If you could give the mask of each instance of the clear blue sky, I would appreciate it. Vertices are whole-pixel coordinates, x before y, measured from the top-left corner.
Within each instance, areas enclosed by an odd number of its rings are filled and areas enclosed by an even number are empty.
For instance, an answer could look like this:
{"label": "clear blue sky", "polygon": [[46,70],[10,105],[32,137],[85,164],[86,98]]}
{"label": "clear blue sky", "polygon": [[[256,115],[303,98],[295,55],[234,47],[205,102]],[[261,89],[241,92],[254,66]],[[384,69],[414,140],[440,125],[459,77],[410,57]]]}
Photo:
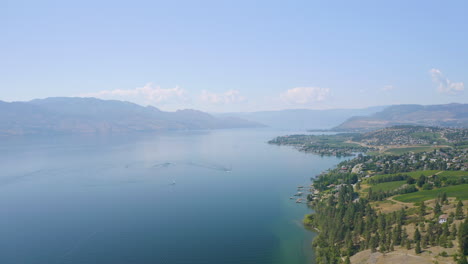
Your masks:
{"label": "clear blue sky", "polygon": [[217,112],[262,110],[292,108],[350,108],[405,103],[434,104],[454,102],[468,103],[468,1],[196,1],[35,1],[7,0],[0,3],[0,101],[18,101],[55,96],[91,96],[132,101],[142,104],[151,104],[165,110],[192,108]]}

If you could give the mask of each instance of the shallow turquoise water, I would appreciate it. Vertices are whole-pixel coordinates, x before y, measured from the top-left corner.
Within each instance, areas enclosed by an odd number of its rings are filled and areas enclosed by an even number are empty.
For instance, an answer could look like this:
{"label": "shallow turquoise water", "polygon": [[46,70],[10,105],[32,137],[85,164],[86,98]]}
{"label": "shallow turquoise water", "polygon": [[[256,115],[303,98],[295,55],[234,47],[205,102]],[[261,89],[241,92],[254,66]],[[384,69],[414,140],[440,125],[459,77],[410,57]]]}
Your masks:
{"label": "shallow turquoise water", "polygon": [[337,158],[300,153],[292,148],[269,145],[265,142],[278,135],[289,134],[284,131],[260,130],[222,130],[218,131],[178,132],[156,135],[62,136],[43,138],[0,138],[0,263],[110,263],[204,263],[310,263],[313,253],[309,246],[314,234],[303,229],[300,223],[304,214],[311,210],[289,199],[299,184],[309,184],[309,178],[339,162]]}

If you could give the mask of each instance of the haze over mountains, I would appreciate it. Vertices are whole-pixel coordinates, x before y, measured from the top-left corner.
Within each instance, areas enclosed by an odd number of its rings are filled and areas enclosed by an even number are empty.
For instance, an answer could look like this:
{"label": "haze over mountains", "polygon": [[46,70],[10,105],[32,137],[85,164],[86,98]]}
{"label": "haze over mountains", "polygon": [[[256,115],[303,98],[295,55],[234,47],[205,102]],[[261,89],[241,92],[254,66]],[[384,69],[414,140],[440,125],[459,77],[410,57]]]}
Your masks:
{"label": "haze over mountains", "polygon": [[369,116],[361,116],[353,117],[333,129],[336,131],[368,131],[391,126],[400,125],[418,125],[429,126],[452,127],[468,127],[468,104],[462,104],[452,103],[454,104],[436,105],[429,105],[425,106],[421,105],[398,105],[390,106],[381,111]]}
{"label": "haze over mountains", "polygon": [[56,98],[39,99],[26,102],[13,102],[9,103],[0,101],[0,135],[54,134],[85,133],[113,133],[145,131],[186,130],[255,127],[264,126],[258,123],[231,117],[219,118],[197,110],[181,110],[174,112],[165,112],[151,106],[145,107],[129,102],[110,100],[102,100],[94,98],[82,98],[58,97]]}
{"label": "haze over mountains", "polygon": [[27,102],[0,102],[0,135],[57,134],[86,133],[119,133],[143,131],[199,130],[233,128],[251,128],[268,126],[277,129],[297,130],[316,129],[329,129],[335,131],[368,131],[395,125],[416,125],[462,127],[468,127],[468,104],[426,105],[408,105],[382,106],[358,109],[307,110],[303,109],[241,113],[210,114],[195,110],[179,110],[175,112],[166,112],[152,106],[142,106],[129,102],[88,98],[57,97],[55,98],[38,99]]}
{"label": "haze over mountains", "polygon": [[270,111],[243,113],[236,113],[222,114],[219,116],[233,116],[261,123],[274,128],[307,130],[310,129],[322,129],[336,131],[359,131],[357,132],[369,131],[397,125],[416,125],[429,126],[452,127],[468,127],[468,104],[454,104],[436,105],[415,105],[417,104],[405,105],[379,106],[360,109],[342,109],[320,110],[295,109],[276,111]]}
{"label": "haze over mountains", "polygon": [[226,116],[231,116],[240,118],[261,123],[273,128],[290,130],[293,129],[301,130],[314,129],[329,129],[336,126],[354,116],[366,116],[383,110],[387,106],[378,106],[359,109],[339,109],[321,110],[299,109],[290,109],[274,111],[269,111],[230,113],[218,114],[217,116],[225,117]]}

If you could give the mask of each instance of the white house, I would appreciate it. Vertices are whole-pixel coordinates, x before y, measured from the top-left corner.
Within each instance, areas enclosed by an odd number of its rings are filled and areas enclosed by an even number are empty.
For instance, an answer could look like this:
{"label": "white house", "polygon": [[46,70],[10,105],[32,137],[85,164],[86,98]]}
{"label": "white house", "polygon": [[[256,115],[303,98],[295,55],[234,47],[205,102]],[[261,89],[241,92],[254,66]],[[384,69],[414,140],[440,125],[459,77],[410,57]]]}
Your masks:
{"label": "white house", "polygon": [[442,224],[447,222],[447,218],[449,217],[445,214],[443,214],[439,216],[439,224]]}

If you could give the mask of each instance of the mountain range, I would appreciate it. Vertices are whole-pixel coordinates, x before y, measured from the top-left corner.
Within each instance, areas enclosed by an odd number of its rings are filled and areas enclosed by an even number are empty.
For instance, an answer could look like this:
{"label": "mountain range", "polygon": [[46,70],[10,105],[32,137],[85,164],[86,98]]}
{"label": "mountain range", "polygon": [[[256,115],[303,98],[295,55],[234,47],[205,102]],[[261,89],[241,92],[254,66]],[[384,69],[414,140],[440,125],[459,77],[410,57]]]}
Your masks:
{"label": "mountain range", "polygon": [[228,116],[240,118],[264,124],[270,127],[278,129],[297,130],[320,129],[329,129],[336,126],[354,116],[365,116],[373,114],[386,108],[386,106],[378,106],[359,109],[337,109],[321,110],[299,109],[290,109],[274,111],[243,112],[235,113],[230,113],[216,114],[216,116],[224,117]]}
{"label": "mountain range", "polygon": [[251,128],[268,126],[277,129],[297,130],[318,129],[326,129],[334,131],[350,131],[355,132],[370,131],[386,127],[398,125],[414,125],[452,127],[468,127],[468,104],[422,105],[403,105],[381,106],[359,109],[342,109],[320,110],[296,109],[241,113],[210,114],[195,110],[180,110],[173,112],[166,112],[152,106],[143,106],[125,101],[107,100],[92,98],[68,97],[52,97],[54,98],[38,99],[26,102],[6,102],[0,101],[0,135],[59,134],[98,133],[117,133],[153,131],[193,130],[236,128]]}
{"label": "mountain range", "polygon": [[90,98],[55,97],[54,98],[38,99],[27,102],[6,102],[0,101],[0,135],[56,134],[85,133],[114,133],[138,131],[189,130],[202,129],[212,129],[258,127],[265,126],[259,123],[234,117],[215,117],[207,113],[195,110],[179,110],[175,112],[165,112],[151,106],[144,107],[130,102]]}
{"label": "mountain range", "polygon": [[332,129],[335,131],[355,131],[359,132],[364,131],[369,131],[391,126],[402,125],[416,125],[442,127],[468,127],[468,104],[464,104],[452,103],[453,104],[435,105],[398,105],[390,106],[376,113],[366,116],[359,116],[353,117]]}

